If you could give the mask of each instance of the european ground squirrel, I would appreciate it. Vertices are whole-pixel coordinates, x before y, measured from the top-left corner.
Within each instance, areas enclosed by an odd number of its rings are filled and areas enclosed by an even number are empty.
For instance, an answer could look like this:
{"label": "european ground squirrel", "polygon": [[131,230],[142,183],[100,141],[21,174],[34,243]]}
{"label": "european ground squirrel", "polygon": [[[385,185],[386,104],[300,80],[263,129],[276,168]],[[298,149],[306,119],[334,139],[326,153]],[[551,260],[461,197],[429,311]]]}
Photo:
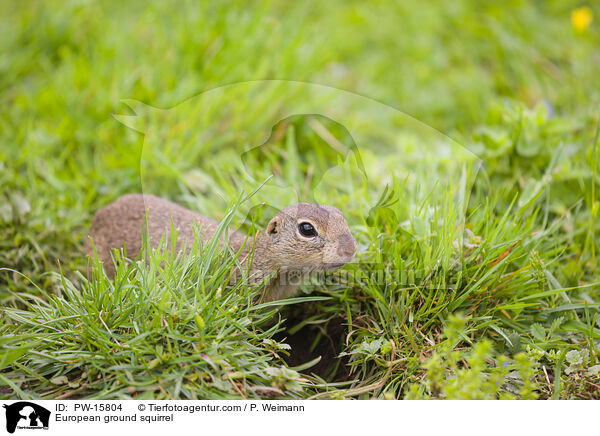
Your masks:
{"label": "european ground squirrel", "polygon": [[[248,276],[260,281],[275,272],[275,276],[267,283],[262,301],[272,301],[293,296],[305,276],[312,272],[338,269],[351,260],[355,253],[357,244],[342,213],[335,207],[312,203],[298,203],[283,209],[270,220],[265,231],[257,234],[255,242],[250,237],[240,256],[242,267],[246,268],[251,257],[252,261]],[[141,249],[143,229],[147,210],[149,246],[157,249],[161,236],[170,237],[171,219],[174,227],[178,231],[177,250],[181,250],[184,242],[187,248],[194,243],[194,224],[198,225],[199,233],[203,241],[211,240],[218,226],[218,222],[159,197],[143,194],[129,194],[96,211],[89,233],[99,257],[109,278],[114,276],[115,269],[111,256],[111,250],[125,247],[129,256],[135,257]],[[237,253],[243,245],[247,236],[237,231],[229,231],[228,245]],[[86,253],[93,257],[93,251],[88,237],[86,244]],[[254,247],[253,257],[248,255],[248,247]]]}

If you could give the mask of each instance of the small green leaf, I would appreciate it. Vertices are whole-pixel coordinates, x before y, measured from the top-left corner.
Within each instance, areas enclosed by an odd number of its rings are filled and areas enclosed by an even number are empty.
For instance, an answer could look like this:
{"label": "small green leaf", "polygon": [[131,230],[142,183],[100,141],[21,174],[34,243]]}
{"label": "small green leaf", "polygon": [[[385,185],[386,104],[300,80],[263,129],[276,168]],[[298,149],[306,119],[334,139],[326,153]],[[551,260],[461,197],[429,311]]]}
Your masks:
{"label": "small green leaf", "polygon": [[531,326],[531,332],[534,337],[540,341],[544,342],[546,339],[546,335],[544,327],[541,325],[536,323]]}
{"label": "small green leaf", "polygon": [[390,341],[386,341],[381,347],[381,354],[385,354],[389,353],[392,349],[392,345]]}
{"label": "small green leaf", "polygon": [[9,365],[18,359],[24,354],[31,348],[38,344],[38,342],[31,343],[15,348],[8,348],[0,352],[0,369],[1,369]]}
{"label": "small green leaf", "polygon": [[586,375],[591,376],[596,376],[600,375],[600,365],[595,365],[587,369],[586,374]]}
{"label": "small green leaf", "polygon": [[572,350],[568,352],[566,356],[566,360],[571,364],[578,364],[582,363],[582,357],[579,352],[578,350]]}

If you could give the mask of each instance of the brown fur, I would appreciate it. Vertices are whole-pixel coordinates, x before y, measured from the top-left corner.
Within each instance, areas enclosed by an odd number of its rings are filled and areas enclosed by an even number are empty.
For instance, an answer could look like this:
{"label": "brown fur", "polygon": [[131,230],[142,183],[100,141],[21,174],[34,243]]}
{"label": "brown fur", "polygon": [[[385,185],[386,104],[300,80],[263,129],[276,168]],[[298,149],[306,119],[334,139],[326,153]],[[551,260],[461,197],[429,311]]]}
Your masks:
{"label": "brown fur", "polygon": [[[241,253],[242,266],[246,267],[249,257],[253,257],[249,274],[256,280],[261,280],[272,273],[278,272],[265,289],[263,301],[271,301],[292,296],[308,272],[339,268],[352,259],[356,249],[356,243],[341,212],[335,207],[310,203],[298,203],[285,208],[272,218],[265,231],[257,234],[255,242],[253,256],[248,256],[247,248]],[[148,215],[149,246],[157,249],[162,235],[169,241],[171,221],[178,232],[177,250],[181,251],[184,241],[187,248],[194,243],[193,226],[197,223],[203,242],[211,239],[218,227],[217,222],[198,213],[186,209],[167,200],[152,195],[130,194],[121,197],[96,212],[89,232],[99,257],[109,277],[114,277],[115,269],[111,257],[111,250],[125,247],[128,257],[133,258],[140,252],[146,211]],[[238,231],[229,231],[229,244],[234,251],[239,251],[247,237]],[[310,222],[317,231],[317,237],[303,237],[298,230],[299,222]],[[88,239],[86,243],[86,253],[93,257],[93,249]],[[252,240],[248,240],[247,246],[252,246]]]}

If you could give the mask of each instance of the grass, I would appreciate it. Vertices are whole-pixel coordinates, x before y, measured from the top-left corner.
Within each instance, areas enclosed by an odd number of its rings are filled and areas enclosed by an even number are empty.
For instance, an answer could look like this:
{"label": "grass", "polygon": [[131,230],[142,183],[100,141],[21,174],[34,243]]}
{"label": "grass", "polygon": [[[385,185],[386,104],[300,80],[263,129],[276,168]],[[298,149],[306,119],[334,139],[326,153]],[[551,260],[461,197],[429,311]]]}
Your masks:
{"label": "grass", "polygon": [[[409,4],[342,2],[320,4],[257,2],[243,10],[227,2],[205,6],[189,3],[175,11],[165,3],[88,3],[67,1],[1,4],[0,116],[0,397],[12,398],[599,398],[600,307],[598,130],[600,125],[597,20],[583,30],[570,23],[578,2],[538,3],[508,2],[501,8],[482,2],[434,2],[420,9]],[[329,203],[342,209],[359,244],[357,260],[326,280],[305,284],[296,299],[257,305],[258,287],[227,283],[237,255],[198,243],[190,255],[174,257],[163,249],[120,269],[112,282],[96,267],[88,280],[82,247],[94,210],[125,193],[143,191],[162,195],[244,231],[265,226],[274,210],[300,199]],[[247,84],[204,93],[224,85],[263,79],[305,81],[330,87],[275,82]],[[323,112],[306,106],[309,97]]]}

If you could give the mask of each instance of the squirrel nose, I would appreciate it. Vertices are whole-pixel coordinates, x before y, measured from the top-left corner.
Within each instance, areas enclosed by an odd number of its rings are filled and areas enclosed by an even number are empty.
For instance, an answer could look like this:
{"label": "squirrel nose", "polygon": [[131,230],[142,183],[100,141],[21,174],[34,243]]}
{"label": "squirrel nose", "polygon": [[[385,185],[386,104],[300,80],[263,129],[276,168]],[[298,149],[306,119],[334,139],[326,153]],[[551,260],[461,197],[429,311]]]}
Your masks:
{"label": "squirrel nose", "polygon": [[346,235],[340,238],[337,250],[337,254],[342,257],[350,257],[354,255],[356,251],[357,244],[354,238],[350,235]]}

